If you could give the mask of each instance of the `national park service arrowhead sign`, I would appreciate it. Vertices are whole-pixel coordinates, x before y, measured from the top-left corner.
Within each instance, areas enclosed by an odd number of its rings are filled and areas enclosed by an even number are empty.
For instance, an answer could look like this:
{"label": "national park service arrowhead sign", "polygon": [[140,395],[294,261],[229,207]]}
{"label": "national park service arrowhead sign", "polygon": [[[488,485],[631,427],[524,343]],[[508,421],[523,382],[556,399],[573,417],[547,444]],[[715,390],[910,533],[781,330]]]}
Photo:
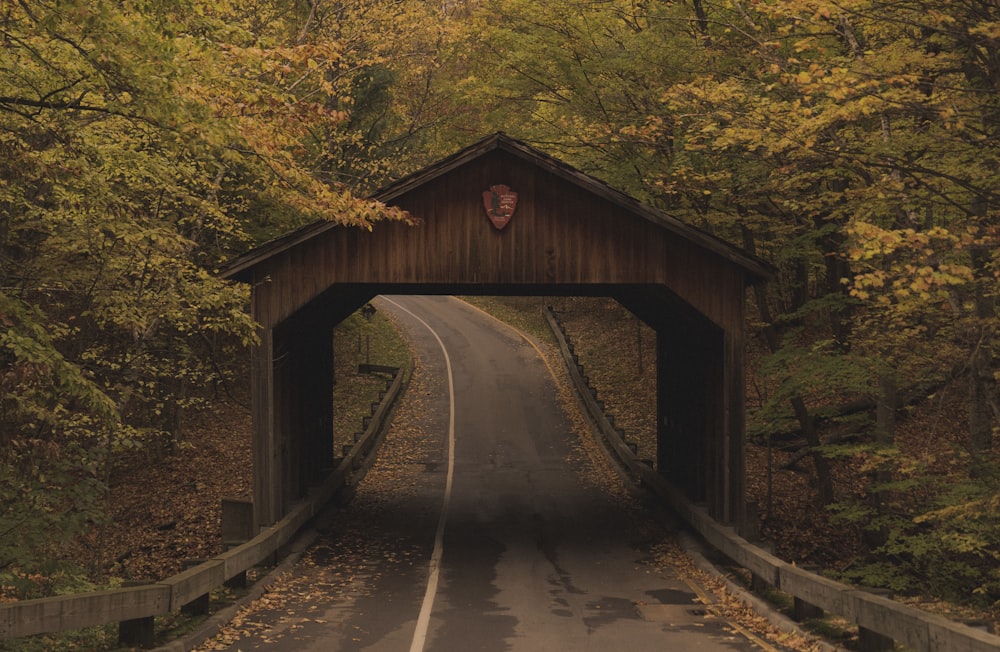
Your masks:
{"label": "national park service arrowhead sign", "polygon": [[508,224],[516,208],[518,198],[518,194],[510,189],[507,185],[499,184],[491,186],[488,190],[483,192],[483,202],[487,215],[496,229],[501,230]]}

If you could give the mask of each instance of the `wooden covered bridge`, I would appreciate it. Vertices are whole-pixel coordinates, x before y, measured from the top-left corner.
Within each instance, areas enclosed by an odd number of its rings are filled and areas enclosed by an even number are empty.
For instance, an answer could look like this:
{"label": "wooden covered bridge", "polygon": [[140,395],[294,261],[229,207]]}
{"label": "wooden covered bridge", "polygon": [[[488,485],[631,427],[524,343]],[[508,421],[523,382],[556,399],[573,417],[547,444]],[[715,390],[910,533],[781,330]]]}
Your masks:
{"label": "wooden covered bridge", "polygon": [[223,274],[252,285],[251,313],[260,326],[261,341],[253,355],[252,376],[255,522],[259,527],[275,523],[332,462],[333,327],[378,294],[524,295],[545,296],[599,295],[614,298],[653,328],[657,335],[657,470],[695,501],[706,501],[711,514],[722,522],[740,524],[743,520],[745,419],[744,374],[744,306],[746,285],[766,280],[772,272],[767,265],[724,242],[645,205],[504,134],[495,134],[383,190],[374,198],[409,211],[416,223],[380,222],[371,231],[324,222],[311,224],[270,242],[229,263]]}

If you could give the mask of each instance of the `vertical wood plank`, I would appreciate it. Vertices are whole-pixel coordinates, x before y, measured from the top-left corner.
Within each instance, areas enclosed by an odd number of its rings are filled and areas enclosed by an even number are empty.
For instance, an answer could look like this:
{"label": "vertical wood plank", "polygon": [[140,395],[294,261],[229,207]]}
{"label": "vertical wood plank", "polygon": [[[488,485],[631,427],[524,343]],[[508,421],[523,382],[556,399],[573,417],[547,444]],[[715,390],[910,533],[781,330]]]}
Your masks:
{"label": "vertical wood plank", "polygon": [[273,355],[273,340],[271,328],[262,327],[259,332],[259,342],[252,351],[251,371],[252,379],[252,399],[254,498],[255,528],[273,524],[276,520],[274,487],[276,486],[273,463],[276,444],[273,431],[274,390],[272,361]]}

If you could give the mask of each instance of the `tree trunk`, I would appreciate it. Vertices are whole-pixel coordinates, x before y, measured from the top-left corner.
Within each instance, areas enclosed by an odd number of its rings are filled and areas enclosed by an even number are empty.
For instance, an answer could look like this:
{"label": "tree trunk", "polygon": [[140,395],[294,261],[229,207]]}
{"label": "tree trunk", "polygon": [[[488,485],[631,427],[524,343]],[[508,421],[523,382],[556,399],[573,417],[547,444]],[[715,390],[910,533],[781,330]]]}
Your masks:
{"label": "tree trunk", "polygon": [[[803,399],[799,396],[793,396],[790,400],[793,410],[807,444],[811,451],[817,478],[817,492],[820,503],[825,506],[834,502],[834,494],[831,469],[828,460],[819,449],[822,444],[817,430],[814,416],[810,413]],[[767,301],[767,297],[761,284],[754,284],[754,293],[761,319],[764,324],[763,335],[771,353],[776,353],[780,347],[780,342]],[[748,228],[742,227],[744,246],[749,253],[755,253],[755,244],[753,234]]]}
{"label": "tree trunk", "polygon": [[[878,379],[878,394],[876,408],[875,443],[879,448],[893,446],[896,426],[896,412],[898,405],[898,389],[895,375],[891,369],[882,369]],[[886,513],[887,492],[881,487],[892,480],[892,471],[884,466],[880,466],[871,475],[872,488],[871,493],[871,504],[876,514],[883,517]],[[876,549],[884,545],[888,539],[889,531],[885,526],[868,529],[864,537],[869,549]]]}
{"label": "tree trunk", "polygon": [[878,383],[878,398],[876,406],[876,418],[875,439],[876,443],[882,446],[891,446],[894,441],[894,435],[896,423],[896,412],[898,404],[898,390],[895,376],[891,370],[885,370],[879,374]]}
{"label": "tree trunk", "polygon": [[810,414],[806,405],[801,397],[796,396],[791,399],[793,409],[802,429],[803,435],[810,449],[817,476],[817,495],[820,503],[825,506],[834,502],[834,492],[831,471],[829,461],[819,449],[822,444],[816,426],[814,417]]}
{"label": "tree trunk", "polygon": [[698,28],[707,45],[709,44],[708,19],[704,6],[701,0],[693,0],[693,4],[696,16]]}
{"label": "tree trunk", "polygon": [[[975,318],[969,330],[969,343],[970,355],[969,359],[970,375],[968,413],[969,441],[970,449],[974,452],[984,452],[992,449],[992,428],[993,424],[991,402],[995,400],[996,384],[992,367],[992,342],[995,336],[996,322],[994,300],[984,290],[983,281],[977,281],[975,289]],[[977,280],[987,278],[990,254],[982,248],[974,248],[972,252],[972,261]]]}

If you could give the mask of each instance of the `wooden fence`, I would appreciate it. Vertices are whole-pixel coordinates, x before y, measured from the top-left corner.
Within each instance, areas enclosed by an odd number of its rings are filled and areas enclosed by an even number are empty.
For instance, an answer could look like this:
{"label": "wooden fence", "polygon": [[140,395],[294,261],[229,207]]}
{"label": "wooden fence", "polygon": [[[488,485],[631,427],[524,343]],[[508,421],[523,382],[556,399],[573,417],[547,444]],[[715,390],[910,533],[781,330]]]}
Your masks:
{"label": "wooden fence", "polygon": [[375,407],[364,432],[323,484],[313,489],[279,522],[265,529],[250,540],[168,579],[148,585],[23,601],[0,605],[0,640],[71,630],[117,622],[122,623],[168,614],[201,599],[226,581],[263,562],[275,559],[279,552],[339,491],[356,483],[374,460],[374,455],[385,434],[385,425],[394,403],[412,370],[412,365],[405,373],[397,370],[381,402]]}
{"label": "wooden fence", "polygon": [[550,309],[545,311],[548,322],[559,343],[563,359],[572,381],[591,418],[601,432],[605,443],[624,466],[647,487],[659,496],[709,544],[734,562],[751,572],[754,577],[795,598],[806,607],[805,611],[815,614],[821,609],[838,615],[857,625],[863,648],[891,650],[892,640],[918,652],[999,652],[1000,637],[890,599],[840,583],[787,563],[740,537],[732,527],[721,525],[709,516],[705,509],[692,503],[645,462],[640,460],[605,413],[595,391],[590,385],[561,325]]}

